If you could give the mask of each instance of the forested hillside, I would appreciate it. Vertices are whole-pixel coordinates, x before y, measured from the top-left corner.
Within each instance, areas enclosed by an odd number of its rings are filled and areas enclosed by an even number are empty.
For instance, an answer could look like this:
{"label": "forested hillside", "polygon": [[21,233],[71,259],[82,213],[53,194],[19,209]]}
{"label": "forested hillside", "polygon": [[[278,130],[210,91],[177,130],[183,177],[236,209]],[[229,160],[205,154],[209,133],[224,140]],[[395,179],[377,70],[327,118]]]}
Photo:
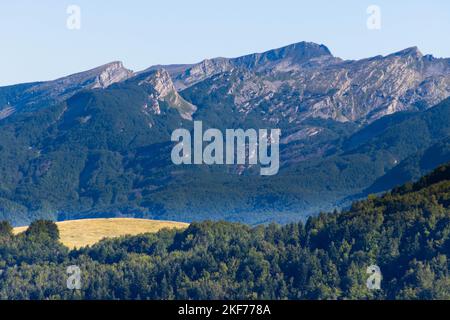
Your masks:
{"label": "forested hillside", "polygon": [[[332,55],[325,45],[302,42],[280,48],[231,59],[209,59],[193,65],[154,66],[135,73],[116,62],[51,81],[0,87],[0,220],[7,220],[15,226],[29,225],[34,219],[62,220],[125,217],[188,222],[205,220],[237,222],[254,225],[272,222],[282,223],[303,221],[319,212],[348,207],[354,200],[364,199],[368,194],[383,192],[428,173],[437,166],[450,161],[450,60],[425,56],[415,47],[388,55],[355,61],[345,61]],[[275,176],[261,178],[259,165],[174,165],[170,157],[172,148],[171,133],[178,128],[193,129],[193,121],[203,121],[203,128],[232,129],[280,129],[280,172]]]}
{"label": "forested hillside", "polygon": [[[165,230],[158,233],[103,241],[89,248],[71,251],[58,242],[58,228],[51,222],[39,221],[34,223],[25,234],[14,236],[8,223],[0,224],[0,298],[7,299],[258,299],[450,299],[450,164],[439,168],[415,184],[409,183],[380,197],[370,196],[367,200],[355,203],[347,212],[323,214],[309,219],[306,223],[274,224],[252,228],[246,225],[221,222],[194,223],[184,231]],[[367,267],[374,264],[379,266],[383,277],[380,290],[369,290],[366,285]],[[81,290],[68,290],[66,268],[76,264],[81,270]]]}

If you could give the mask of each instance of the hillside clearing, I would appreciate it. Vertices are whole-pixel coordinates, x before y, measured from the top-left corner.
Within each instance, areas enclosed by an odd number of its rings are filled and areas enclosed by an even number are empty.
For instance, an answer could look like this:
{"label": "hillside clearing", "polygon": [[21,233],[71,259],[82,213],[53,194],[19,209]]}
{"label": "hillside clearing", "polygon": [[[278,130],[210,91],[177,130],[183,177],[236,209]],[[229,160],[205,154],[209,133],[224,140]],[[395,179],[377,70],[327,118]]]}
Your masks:
{"label": "hillside clearing", "polygon": [[[175,228],[180,229],[187,228],[188,224],[176,222],[126,218],[116,218],[112,219],[90,219],[56,222],[60,232],[60,241],[70,249],[79,248],[94,244],[105,238],[114,238],[127,235],[136,235],[146,233],[154,233],[165,228]],[[18,234],[26,231],[28,227],[19,227],[14,229],[14,233]]]}

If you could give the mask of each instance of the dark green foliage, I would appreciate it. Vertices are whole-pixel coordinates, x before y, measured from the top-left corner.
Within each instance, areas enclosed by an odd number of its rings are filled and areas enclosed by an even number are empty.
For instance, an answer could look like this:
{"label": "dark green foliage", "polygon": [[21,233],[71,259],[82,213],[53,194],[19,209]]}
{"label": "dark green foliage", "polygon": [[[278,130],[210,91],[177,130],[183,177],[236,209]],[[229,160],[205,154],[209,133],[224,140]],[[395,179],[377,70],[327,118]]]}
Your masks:
{"label": "dark green foliage", "polygon": [[41,220],[37,220],[30,225],[25,233],[27,237],[35,239],[36,238],[47,238],[51,240],[55,241],[59,240],[59,231],[57,225],[52,221]]}
{"label": "dark green foliage", "polygon": [[[450,299],[450,164],[441,167],[415,184],[406,185],[380,197],[370,196],[367,200],[354,203],[349,211],[322,214],[303,223],[280,225],[273,224],[252,228],[245,225],[222,222],[193,223],[184,231],[164,230],[158,233],[103,241],[92,247],[70,252],[54,241],[32,241],[26,236],[0,240],[0,264],[4,271],[0,276],[0,298],[5,299]],[[77,292],[66,289],[66,267],[77,264],[81,269],[82,289]],[[380,290],[371,291],[366,287],[367,267],[374,264],[380,267],[383,277]],[[41,221],[33,227],[35,235],[48,233]]]}
{"label": "dark green foliage", "polygon": [[13,229],[11,225],[8,221],[0,221],[0,237],[5,238],[12,237],[13,233]]}
{"label": "dark green foliage", "polygon": [[[241,168],[234,166],[174,166],[170,158],[171,148],[170,135],[174,129],[182,127],[191,129],[193,122],[182,119],[176,110],[166,103],[160,102],[161,114],[155,115],[148,98],[155,90],[129,81],[113,85],[104,90],[91,90],[81,91],[62,103],[49,103],[30,112],[20,112],[0,121],[0,220],[9,220],[12,225],[27,225],[36,219],[57,220],[103,217],[128,216],[182,221],[223,220],[253,224],[275,222],[306,221],[307,217],[322,211],[348,207],[353,200],[363,198],[369,194],[383,192],[410,180],[415,180],[438,165],[450,161],[449,141],[450,99],[428,110],[395,114],[381,119],[367,126],[320,119],[310,119],[297,123],[290,123],[288,117],[275,125],[282,130],[282,139],[292,137],[281,145],[281,169],[277,176],[261,177],[257,166],[251,167],[239,174]],[[230,75],[230,82],[226,82],[221,93],[208,94],[209,79],[180,93],[184,98],[199,107],[193,119],[204,121],[204,127],[229,128],[274,128],[274,124],[264,120],[261,111],[268,112],[271,107],[270,103],[262,103],[260,108],[244,116],[237,109],[231,96],[226,94],[236,75]],[[7,100],[21,88],[11,87],[0,90],[0,99]],[[300,133],[312,129],[320,129],[316,135],[295,138]],[[283,94],[273,98],[282,104]]]}

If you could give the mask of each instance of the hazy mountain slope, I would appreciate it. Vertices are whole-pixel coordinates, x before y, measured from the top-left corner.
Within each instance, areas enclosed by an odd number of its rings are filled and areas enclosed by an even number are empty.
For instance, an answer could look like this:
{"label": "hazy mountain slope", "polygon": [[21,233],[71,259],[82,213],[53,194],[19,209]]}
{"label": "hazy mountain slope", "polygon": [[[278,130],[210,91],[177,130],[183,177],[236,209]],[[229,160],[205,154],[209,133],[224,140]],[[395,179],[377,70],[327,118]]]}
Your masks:
{"label": "hazy mountain slope", "polygon": [[[49,149],[32,160],[26,171],[18,169],[18,176],[22,171],[24,176],[7,199],[23,206],[29,217],[34,215],[66,219],[128,215],[140,217],[186,221],[209,219],[222,219],[252,223],[275,221],[285,222],[303,218],[313,213],[347,203],[356,196],[364,196],[367,188],[395,167],[395,158],[400,162],[438,142],[447,131],[450,103],[446,101],[425,112],[408,113],[394,121],[378,120],[392,123],[369,139],[348,149],[342,136],[336,133],[336,137],[326,136],[325,141],[334,141],[337,148],[328,155],[311,157],[306,160],[285,161],[278,175],[268,179],[253,173],[251,167],[246,174],[238,175],[234,167],[193,167],[189,166],[177,167],[170,163],[170,143],[166,142],[171,133],[165,126],[169,123],[174,128],[183,121],[178,112],[173,108],[162,109],[163,113],[157,116],[150,114],[146,116],[141,107],[147,99],[146,91],[134,84],[115,85],[106,90],[80,93],[68,101],[68,108],[55,127],[49,131],[55,131],[55,136],[44,139]],[[282,160],[286,157],[298,141],[294,141],[283,147]],[[329,123],[330,132],[340,132]],[[126,100],[129,109],[121,109]],[[22,216],[6,216],[17,220]],[[153,121],[154,125],[150,128],[147,121]],[[353,141],[358,133],[348,140]],[[378,127],[378,123],[374,121],[373,126]],[[183,124],[189,128],[190,122]],[[102,135],[95,134],[99,129]],[[410,143],[417,140],[416,145]]]}
{"label": "hazy mountain slope", "polygon": [[[318,188],[316,192],[320,193],[320,189],[326,186],[326,190],[335,190],[336,193],[343,192],[361,197],[373,192],[385,191],[395,186],[419,177],[438,165],[447,162],[445,145],[450,135],[450,100],[448,99],[438,105],[424,112],[413,112],[401,113],[381,119],[362,129],[345,139],[341,140],[341,145],[336,147],[336,153],[324,158],[299,164],[290,168],[296,176],[314,177],[314,180],[306,179],[305,187],[309,184]],[[408,167],[408,174],[404,173],[403,178],[396,176],[399,180],[396,184],[394,179],[388,178],[391,174],[403,166],[403,159],[407,162],[421,154],[436,157],[428,160],[430,167]],[[354,197],[345,200],[348,204]],[[367,188],[373,184],[379,187]],[[390,183],[381,183],[386,180],[390,180]],[[299,185],[304,184],[300,180]]]}
{"label": "hazy mountain slope", "polygon": [[375,193],[390,189],[394,187],[410,181],[414,181],[440,164],[450,162],[450,138],[448,137],[443,140],[433,145],[427,149],[419,152],[405,159],[398,165],[389,171],[383,176],[378,179],[371,187],[367,189],[366,193]]}
{"label": "hazy mountain slope", "polygon": [[[74,96],[62,104],[56,105],[37,111],[32,114],[18,114],[0,127],[3,138],[0,145],[3,152],[0,158],[0,167],[4,175],[1,184],[0,202],[3,215],[17,223],[28,223],[33,216],[33,212],[39,216],[53,217],[66,208],[73,212],[86,207],[100,207],[106,201],[115,203],[132,193],[133,175],[127,175],[128,157],[144,147],[152,146],[146,149],[147,155],[155,160],[153,153],[158,154],[159,144],[165,145],[170,139],[170,133],[184,123],[176,108],[169,108],[164,101],[159,101],[160,111],[157,116],[148,105],[159,100],[148,97],[156,92],[154,88],[147,84],[140,85],[129,83],[103,90],[85,91]],[[155,164],[154,168],[144,168],[150,171],[164,169]],[[148,153],[152,149],[156,151]]]}
{"label": "hazy mountain slope", "polygon": [[[116,63],[50,82],[29,84],[0,88],[0,102],[6,106],[0,112],[0,174],[0,217],[18,224],[26,224],[38,217],[57,219],[128,216],[186,221],[222,219],[252,223],[297,220],[337,206],[344,206],[369,192],[382,191],[423,173],[431,166],[446,160],[445,142],[450,132],[449,99],[432,108],[431,104],[449,96],[449,60],[423,56],[415,47],[388,56],[348,62],[334,57],[325,46],[308,43],[299,44],[233,59],[220,58],[204,65],[178,65],[132,73]],[[182,127],[192,130],[193,120],[202,120],[205,128],[281,128],[281,169],[277,177],[259,177],[259,166],[174,166],[170,159],[172,130]],[[422,154],[436,156],[436,161],[425,166]],[[176,84],[184,82],[183,90]]]}

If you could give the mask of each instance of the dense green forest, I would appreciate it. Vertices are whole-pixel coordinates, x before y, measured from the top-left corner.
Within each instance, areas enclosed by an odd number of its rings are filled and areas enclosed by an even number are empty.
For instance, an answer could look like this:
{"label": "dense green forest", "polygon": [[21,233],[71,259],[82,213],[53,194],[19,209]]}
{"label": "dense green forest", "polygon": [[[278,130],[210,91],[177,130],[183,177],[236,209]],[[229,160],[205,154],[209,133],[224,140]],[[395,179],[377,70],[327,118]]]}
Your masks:
{"label": "dense green forest", "polygon": [[[174,130],[181,127],[191,129],[193,122],[182,119],[177,110],[166,103],[160,102],[159,114],[152,113],[148,96],[155,93],[152,87],[140,86],[130,80],[101,90],[88,90],[80,92],[61,103],[49,104],[30,112],[17,113],[0,121],[0,220],[9,220],[14,226],[27,225],[37,219],[60,220],[125,216],[188,222],[208,219],[241,222],[254,225],[273,221],[283,223],[307,219],[309,215],[349,206],[353,200],[363,198],[372,193],[383,192],[407,181],[416,179],[439,165],[450,161],[450,98],[429,109],[411,112],[399,112],[368,124],[344,123],[321,119],[307,119],[295,125],[286,118],[276,126],[282,130],[282,140],[287,139],[280,147],[280,173],[272,177],[260,177],[257,165],[243,170],[237,166],[175,166],[170,159],[172,144],[169,137]],[[193,119],[203,121],[204,127],[225,128],[274,128],[259,111],[243,119],[230,99],[208,94],[209,85],[205,82],[179,93],[188,101],[199,107]],[[311,136],[297,137],[312,128],[321,132]],[[14,92],[2,96],[0,91],[0,101],[7,101]]]}
{"label": "dense green forest", "polygon": [[[303,223],[261,225],[253,228],[242,224],[215,222],[194,223],[184,231],[164,230],[158,233],[103,241],[91,247],[70,251],[58,241],[59,233],[55,223],[40,220],[33,223],[25,234],[14,236],[8,222],[0,223],[0,299],[450,299],[450,164],[437,169],[416,183],[409,183],[380,197],[370,196],[367,200],[355,203],[346,212],[322,214]],[[369,290],[366,284],[368,277],[367,266],[378,265],[382,273],[381,290]],[[73,265],[80,267],[81,290],[67,289],[67,268]]]}

